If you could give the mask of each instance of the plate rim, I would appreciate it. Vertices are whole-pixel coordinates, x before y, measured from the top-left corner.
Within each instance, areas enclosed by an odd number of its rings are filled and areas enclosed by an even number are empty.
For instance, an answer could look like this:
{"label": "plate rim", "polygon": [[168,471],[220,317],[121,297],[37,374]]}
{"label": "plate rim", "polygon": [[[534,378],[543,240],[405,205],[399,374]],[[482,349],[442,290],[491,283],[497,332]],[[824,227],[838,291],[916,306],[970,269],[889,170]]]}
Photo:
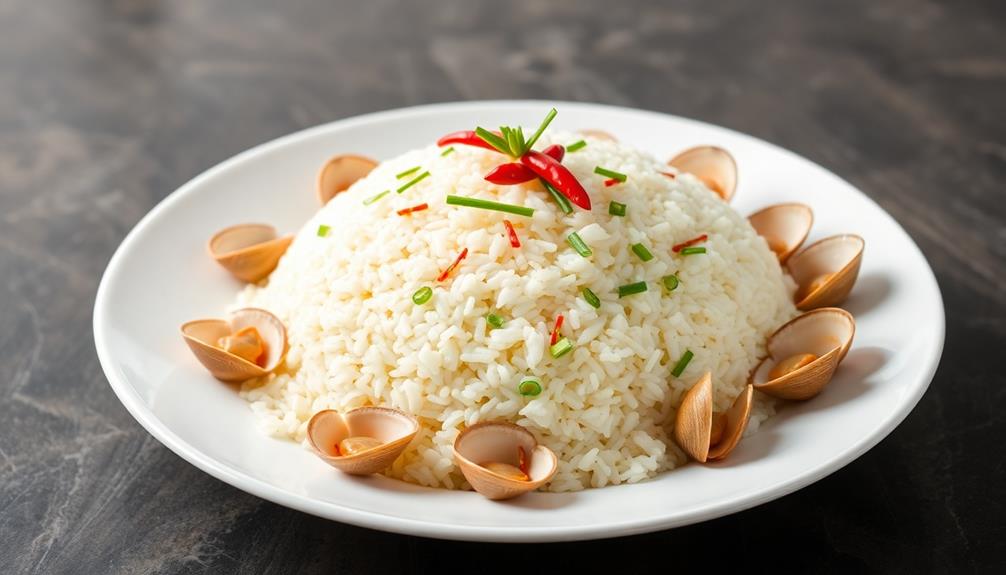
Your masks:
{"label": "plate rim", "polygon": [[[911,235],[882,207],[855,186],[820,164],[766,140],[723,126],[672,114],[639,108],[587,102],[522,99],[518,100],[482,100],[445,102],[397,108],[351,116],[299,130],[253,146],[206,169],[171,192],[150,209],[128,232],[116,249],[103,272],[95,297],[92,319],[93,336],[99,362],[113,392],[134,419],[159,442],[180,457],[213,477],[260,498],[319,517],[383,531],[452,540],[512,542],[538,542],[587,540],[617,537],[668,529],[709,520],[748,509],[788,495],[841,469],[874,447],[891,433],[911,412],[931,385],[942,356],[945,341],[946,319],[942,294],[931,266]],[[466,525],[406,518],[381,512],[358,509],[288,492],[206,455],[173,432],[147,407],[137,392],[115,368],[105,322],[111,279],[146,227],[174,204],[201,187],[204,182],[260,153],[285,146],[289,142],[342,127],[452,109],[496,107],[501,108],[520,108],[528,106],[555,106],[602,109],[607,111],[651,115],[724,131],[817,167],[828,177],[839,180],[876,208],[891,225],[902,232],[925,265],[926,279],[933,289],[939,321],[926,356],[928,365],[922,372],[922,382],[905,395],[901,403],[860,442],[815,468],[811,468],[755,496],[742,495],[716,501],[701,510],[650,519],[603,524],[573,525],[558,529],[554,527]]]}

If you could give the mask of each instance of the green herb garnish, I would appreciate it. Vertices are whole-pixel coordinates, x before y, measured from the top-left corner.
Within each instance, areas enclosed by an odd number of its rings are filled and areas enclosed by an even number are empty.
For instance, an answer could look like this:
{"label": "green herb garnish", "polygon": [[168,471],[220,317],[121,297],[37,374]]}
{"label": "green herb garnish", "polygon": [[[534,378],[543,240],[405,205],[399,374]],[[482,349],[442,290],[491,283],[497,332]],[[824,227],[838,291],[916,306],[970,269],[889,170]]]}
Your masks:
{"label": "green herb garnish", "polygon": [[323,224],[318,226],[317,233],[317,237],[327,237],[331,231],[331,227]]}
{"label": "green herb garnish", "polygon": [[653,254],[641,243],[636,243],[631,246],[631,250],[644,262],[648,262],[654,258]]}
{"label": "green herb garnish", "polygon": [[533,376],[527,376],[523,378],[518,387],[518,392],[523,396],[538,396],[542,391],[541,380]]}
{"label": "green herb garnish", "polygon": [[531,149],[557,114],[557,110],[552,108],[530,139],[525,139],[522,127],[515,128],[507,126],[501,126],[499,135],[481,127],[475,128],[476,135],[495,149],[514,158],[519,158]]}
{"label": "green herb garnish", "polygon": [[686,247],[681,249],[679,253],[682,255],[705,254],[707,251],[706,247],[700,247]]}
{"label": "green herb garnish", "polygon": [[412,300],[416,305],[420,305],[424,304],[430,300],[433,294],[433,290],[429,286],[425,286],[418,289],[412,296]]}
{"label": "green herb garnish", "polygon": [[463,196],[448,195],[446,201],[447,205],[456,205],[503,212],[529,217],[532,217],[535,209],[526,207],[502,203]]}
{"label": "green herb garnish", "polygon": [[680,283],[678,278],[674,275],[670,275],[662,277],[662,282],[668,291],[672,291],[676,289]]}
{"label": "green herb garnish", "polygon": [[624,217],[626,213],[626,205],[615,201],[611,201],[609,205],[609,214],[615,216]]}
{"label": "green herb garnish", "polygon": [[543,186],[549,193],[552,198],[558,203],[561,210],[567,215],[573,213],[572,205],[569,200],[544,180],[540,179]]}
{"label": "green herb garnish", "polygon": [[567,236],[567,241],[576,252],[583,257],[586,258],[592,255],[592,251],[576,232],[573,232]]}
{"label": "green herb garnish", "polygon": [[454,147],[452,146],[447,148],[441,153],[442,158],[448,155],[453,152],[454,152]]}
{"label": "green herb garnish", "polygon": [[572,350],[574,346],[567,337],[561,337],[555,344],[550,346],[549,352],[553,358],[558,358],[566,354]]}
{"label": "green herb garnish", "polygon": [[583,297],[587,302],[590,305],[595,308],[600,308],[601,302],[597,295],[591,290],[585,286],[582,290]]}
{"label": "green herb garnish", "polygon": [[635,282],[636,283],[626,284],[618,287],[618,297],[620,298],[636,294],[642,293],[647,291],[647,284],[645,281]]}
{"label": "green herb garnish", "polygon": [[505,323],[504,319],[498,315],[491,313],[486,316],[487,323],[494,328],[501,328]]}
{"label": "green herb garnish", "polygon": [[575,152],[587,146],[587,143],[582,139],[566,147],[566,151],[570,153]]}
{"label": "green herb garnish", "polygon": [[430,176],[430,171],[425,171],[420,174],[411,180],[407,182],[401,186],[396,190],[398,194],[400,194],[409,188],[426,178]]}
{"label": "green herb garnish", "polygon": [[672,371],[672,375],[679,378],[691,360],[695,356],[690,350],[686,350],[685,352],[678,361],[675,365]]}
{"label": "green herb garnish", "polygon": [[604,168],[600,166],[594,168],[594,173],[616,180],[623,183],[627,180],[627,175]]}
{"label": "green herb garnish", "polygon": [[416,172],[422,167],[420,166],[416,166],[399,173],[395,175],[396,179],[400,179]]}
{"label": "green herb garnish", "polygon": [[384,191],[364,200],[363,203],[364,205],[368,205],[372,204],[387,195],[390,194],[391,190],[386,190]]}

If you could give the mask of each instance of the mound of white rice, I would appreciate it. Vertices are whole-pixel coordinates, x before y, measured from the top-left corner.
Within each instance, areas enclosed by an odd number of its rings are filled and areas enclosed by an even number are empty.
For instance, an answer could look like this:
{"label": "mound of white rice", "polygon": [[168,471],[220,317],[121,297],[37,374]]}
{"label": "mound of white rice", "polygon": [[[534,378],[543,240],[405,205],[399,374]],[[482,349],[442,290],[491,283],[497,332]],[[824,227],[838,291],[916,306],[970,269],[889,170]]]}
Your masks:
{"label": "mound of white rice", "polygon": [[[469,488],[452,460],[451,445],[460,429],[481,420],[508,420],[526,427],[559,456],[559,470],[547,489],[564,492],[646,479],[686,461],[668,433],[681,396],[706,370],[713,373],[716,411],[726,409],[745,383],[748,372],[763,354],[766,336],[795,314],[789,281],[765,243],[738,214],[689,174],[672,179],[660,172],[673,170],[649,155],[615,142],[588,139],[589,145],[563,160],[592,197],[593,209],[565,216],[538,183],[501,187],[486,182],[482,176],[506,159],[498,153],[461,146],[445,157],[435,145],[390,159],[325,206],[305,225],[265,285],[248,287],[236,305],[268,308],[286,322],[291,346],[284,371],[245,385],[242,391],[266,433],[303,441],[309,417],[323,408],[342,410],[369,404],[393,406],[421,417],[420,435],[387,474],[426,486]],[[447,194],[477,197],[535,208],[532,218],[444,204]],[[401,194],[392,193],[368,206],[363,200],[402,183],[395,175],[418,164],[432,175]],[[576,344],[572,352],[555,360],[548,352],[548,339],[558,313],[566,316],[562,333]],[[672,253],[672,245],[707,232],[707,254],[684,256]],[[544,390],[537,397],[521,397],[516,387],[527,373],[540,377]],[[748,433],[774,412],[771,402],[758,394]],[[629,175],[625,184],[605,187],[595,165]],[[645,280],[649,291],[618,299],[617,286]],[[565,242],[575,230],[594,253],[584,259]],[[465,247],[469,253],[446,282],[435,281]],[[537,147],[580,140],[579,134],[546,135]],[[413,304],[412,295],[421,286],[434,287],[434,297],[424,305]],[[507,239],[503,218],[513,221],[523,246],[514,249]],[[670,372],[687,349],[695,355],[679,378]],[[656,258],[644,263],[629,247],[642,242]],[[659,280],[672,272],[681,280],[678,289],[668,293]],[[599,310],[589,306],[581,294],[587,286],[603,301]],[[611,200],[627,204],[626,217],[608,215]],[[431,208],[405,217],[395,211],[424,202]],[[506,318],[505,326],[492,330],[485,318],[491,312]],[[322,223],[332,229],[326,238],[316,233]]]}

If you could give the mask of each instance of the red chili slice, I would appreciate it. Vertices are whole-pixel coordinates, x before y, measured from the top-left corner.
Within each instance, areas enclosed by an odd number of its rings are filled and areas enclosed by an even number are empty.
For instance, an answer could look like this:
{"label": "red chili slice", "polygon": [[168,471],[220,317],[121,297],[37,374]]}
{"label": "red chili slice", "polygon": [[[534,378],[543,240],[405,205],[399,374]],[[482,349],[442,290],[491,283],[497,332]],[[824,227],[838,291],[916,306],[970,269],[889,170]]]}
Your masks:
{"label": "red chili slice", "polygon": [[555,325],[551,335],[550,341],[550,345],[555,345],[559,338],[561,328],[563,324],[564,318],[563,314],[559,314],[556,319]]}
{"label": "red chili slice", "polygon": [[553,158],[537,151],[529,151],[521,157],[521,163],[528,167],[538,176],[544,179],[572,202],[583,209],[590,210],[591,205],[589,196],[572,172]]}
{"label": "red chili slice", "polygon": [[515,228],[509,220],[504,219],[503,222],[507,230],[509,237],[510,243],[512,247],[517,248],[521,247],[521,244],[517,235]]}
{"label": "red chili slice", "polygon": [[437,278],[437,281],[444,281],[450,274],[459,264],[467,255],[469,249],[465,248],[463,250],[453,263]]}
{"label": "red chili slice", "polygon": [[[513,185],[528,182],[533,180],[537,177],[532,170],[520,163],[513,162],[499,165],[489,172],[485,177],[486,180],[497,185]],[[545,148],[542,153],[554,159],[560,163],[564,157],[565,149],[562,145],[554,144]]]}
{"label": "red chili slice", "polygon": [[612,178],[605,181],[604,184],[607,187],[609,187],[617,184],[620,183],[620,180]]}
{"label": "red chili slice", "polygon": [[678,244],[673,246],[672,249],[673,252],[679,252],[685,248],[704,241],[708,239],[708,234],[703,234],[699,236]]}
{"label": "red chili slice", "polygon": [[397,214],[403,216],[416,212],[428,209],[428,203],[423,203],[418,205],[400,210],[397,211]]}

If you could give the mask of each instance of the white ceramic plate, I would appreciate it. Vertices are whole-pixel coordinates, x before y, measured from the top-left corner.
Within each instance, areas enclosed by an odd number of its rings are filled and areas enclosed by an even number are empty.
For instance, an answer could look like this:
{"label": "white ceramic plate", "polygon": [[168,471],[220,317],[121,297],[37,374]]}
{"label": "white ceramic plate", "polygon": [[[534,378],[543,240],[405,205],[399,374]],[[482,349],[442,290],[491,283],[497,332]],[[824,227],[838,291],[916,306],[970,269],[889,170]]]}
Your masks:
{"label": "white ceramic plate", "polygon": [[[809,484],[842,467],[876,444],[903,420],[924,393],[937,367],[944,339],[944,314],[939,290],[926,260],[902,228],[875,203],[829,171],[774,145],[719,127],[658,113],[598,105],[530,101],[445,104],[390,111],[343,120],[287,136],[242,153],[192,180],[159,204],[129,234],[111,260],[99,288],[94,314],[95,346],[111,386],[131,414],[162,443],[202,470],[247,492],[308,513],[366,527],[440,538],[497,541],[542,541],[599,538],[651,531],[702,521],[770,501]],[[489,502],[475,493],[428,489],[381,477],[355,478],[340,474],[294,443],[269,438],[256,431],[251,411],[232,387],[218,383],[196,362],[179,335],[178,326],[189,318],[219,316],[241,286],[206,256],[205,241],[214,231],[234,223],[264,221],[292,233],[318,208],[314,193],[316,171],[334,153],[356,152],[382,159],[431,142],[446,132],[481,125],[536,125],[552,104],[560,110],[552,129],[600,128],[663,159],[692,144],[717,144],[733,152],[739,164],[740,184],[732,205],[744,215],[771,203],[796,200],[813,206],[817,221],[808,241],[843,231],[863,235],[867,245],[859,281],[845,307],[858,319],[856,342],[833,382],[813,401],[788,406],[721,464],[685,466],[647,482],[565,494],[534,493],[506,503]]]}

